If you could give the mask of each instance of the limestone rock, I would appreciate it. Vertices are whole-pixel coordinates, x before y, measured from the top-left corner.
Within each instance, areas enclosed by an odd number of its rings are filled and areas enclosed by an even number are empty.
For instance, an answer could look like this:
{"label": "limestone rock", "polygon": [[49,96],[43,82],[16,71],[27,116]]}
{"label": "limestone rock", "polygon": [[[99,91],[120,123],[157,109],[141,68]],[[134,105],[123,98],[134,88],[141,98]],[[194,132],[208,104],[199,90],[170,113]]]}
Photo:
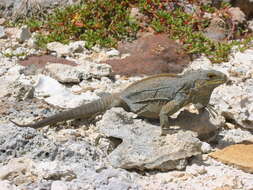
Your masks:
{"label": "limestone rock", "polygon": [[52,76],[60,82],[67,83],[78,83],[82,80],[84,79],[88,79],[92,77],[100,78],[105,76],[109,76],[111,72],[111,66],[105,64],[87,63],[85,64],[79,65],[74,67],[69,65],[51,64],[47,64],[46,68]]}
{"label": "limestone rock", "polygon": [[108,51],[107,50],[106,55],[109,57],[119,56],[120,54],[120,52],[119,51],[115,49],[112,49]]}
{"label": "limestone rock", "polygon": [[77,41],[69,43],[68,47],[69,45],[69,51],[73,53],[79,53],[83,51],[84,51],[85,47],[84,49],[85,45],[85,41]]}
{"label": "limestone rock", "polygon": [[58,57],[66,56],[70,54],[70,51],[68,46],[63,44],[59,42],[52,42],[47,44],[47,49],[51,51],[56,52]]}
{"label": "limestone rock", "polygon": [[230,4],[231,2],[232,6],[237,7],[239,7],[245,14],[248,18],[252,18],[253,16],[253,1],[251,0],[230,0]]}
{"label": "limestone rock", "polygon": [[212,157],[224,163],[231,165],[233,165],[247,172],[253,173],[253,146],[252,142],[248,141],[250,142],[245,141],[244,143],[237,144],[229,146],[221,150],[219,150],[209,154]]}
{"label": "limestone rock", "polygon": [[14,185],[9,182],[10,181],[5,180],[4,181],[0,181],[0,184],[1,190],[18,190],[18,188]]}
{"label": "limestone rock", "polygon": [[4,18],[0,18],[0,25],[3,25],[6,21],[6,19]]}
{"label": "limestone rock", "polygon": [[246,21],[246,17],[244,13],[241,11],[239,7],[232,7],[228,9],[228,13],[230,14],[232,21],[238,24],[238,23],[242,23]]}
{"label": "limestone rock", "polygon": [[47,102],[51,104],[65,108],[72,108],[76,107],[80,105],[86,101],[91,101],[99,98],[96,94],[89,92],[84,93],[80,95],[73,94],[70,89],[68,89],[53,78],[43,75],[39,75],[39,78],[37,82],[34,87],[35,89],[35,96],[38,98],[43,99]]}
{"label": "limestone rock", "polygon": [[62,181],[54,181],[51,186],[51,190],[68,190],[68,188],[66,184]]}
{"label": "limestone rock", "polygon": [[8,164],[1,167],[0,168],[0,179],[3,180],[8,180],[6,179],[13,181],[16,185],[20,185],[32,181],[30,180],[36,179],[36,175],[33,174],[31,170],[33,169],[34,165],[33,161],[29,159],[20,157],[22,158],[15,158],[11,160],[10,160]]}
{"label": "limestone rock", "polygon": [[10,17],[15,20],[19,19],[20,18],[27,18],[28,16],[32,16],[39,15],[46,11],[49,13],[53,8],[57,8],[65,6],[68,4],[73,4],[79,2],[75,0],[42,0],[36,1],[16,0],[0,0],[1,9],[2,13],[0,13],[4,16]]}
{"label": "limestone rock", "polygon": [[174,169],[182,169],[186,166],[187,158],[201,153],[201,142],[196,138],[194,133],[189,131],[179,131],[175,134],[163,136],[160,136],[160,127],[147,123],[140,119],[133,119],[135,114],[126,112],[121,108],[113,108],[105,113],[101,121],[97,123],[102,133],[106,134],[106,136],[122,139],[122,143],[118,145],[116,149],[109,155],[109,159],[112,166],[128,169],[137,169],[141,170],[148,169],[156,169],[164,171]]}
{"label": "limestone rock", "polygon": [[226,24],[223,19],[222,19],[218,17],[213,17],[208,27],[205,29],[204,34],[206,37],[212,40],[219,41],[221,41],[225,39],[228,33],[227,34],[226,28]]}
{"label": "limestone rock", "polygon": [[0,26],[0,39],[3,38],[7,37],[6,36],[6,34],[3,26]]}
{"label": "limestone rock", "polygon": [[81,71],[80,71],[75,67],[68,65],[55,64],[49,63],[46,67],[46,69],[51,75],[53,77],[60,82],[65,83],[79,83],[81,80]]}
{"label": "limestone rock", "polygon": [[20,42],[22,43],[27,40],[30,39],[31,35],[31,33],[28,27],[29,26],[22,26],[18,31],[16,35],[16,39]]}

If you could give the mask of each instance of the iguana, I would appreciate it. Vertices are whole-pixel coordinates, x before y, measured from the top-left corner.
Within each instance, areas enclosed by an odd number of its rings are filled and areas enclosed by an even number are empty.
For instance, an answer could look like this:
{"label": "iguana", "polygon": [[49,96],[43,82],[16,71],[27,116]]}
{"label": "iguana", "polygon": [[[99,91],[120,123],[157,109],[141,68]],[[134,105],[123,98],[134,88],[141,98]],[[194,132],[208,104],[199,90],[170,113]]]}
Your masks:
{"label": "iguana", "polygon": [[168,117],[176,112],[183,107],[191,103],[198,105],[198,109],[209,108],[209,102],[213,89],[226,82],[227,80],[227,76],[221,72],[213,70],[196,70],[194,71],[189,71],[182,75],[166,74],[161,74],[152,76],[133,83],[120,93],[112,94],[84,105],[65,111],[59,113],[31,124],[22,125],[12,121],[16,125],[20,127],[24,127],[39,128],[44,126],[71,119],[84,118],[88,118],[98,113],[103,112],[113,107],[123,107],[126,111],[130,111],[135,113],[139,116],[146,118],[160,118],[160,125],[162,129],[169,127]]}

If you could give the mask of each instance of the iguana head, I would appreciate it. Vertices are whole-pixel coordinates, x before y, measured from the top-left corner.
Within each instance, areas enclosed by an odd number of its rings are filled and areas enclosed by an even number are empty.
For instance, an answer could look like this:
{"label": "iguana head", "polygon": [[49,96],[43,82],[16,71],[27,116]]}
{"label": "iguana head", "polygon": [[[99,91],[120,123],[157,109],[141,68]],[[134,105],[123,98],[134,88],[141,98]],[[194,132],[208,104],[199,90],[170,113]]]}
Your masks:
{"label": "iguana head", "polygon": [[193,82],[194,80],[194,87],[197,89],[213,89],[218,86],[226,82],[227,80],[227,76],[223,73],[219,71],[213,70],[206,70],[198,69],[200,70],[191,71],[187,72],[187,78],[192,80]]}

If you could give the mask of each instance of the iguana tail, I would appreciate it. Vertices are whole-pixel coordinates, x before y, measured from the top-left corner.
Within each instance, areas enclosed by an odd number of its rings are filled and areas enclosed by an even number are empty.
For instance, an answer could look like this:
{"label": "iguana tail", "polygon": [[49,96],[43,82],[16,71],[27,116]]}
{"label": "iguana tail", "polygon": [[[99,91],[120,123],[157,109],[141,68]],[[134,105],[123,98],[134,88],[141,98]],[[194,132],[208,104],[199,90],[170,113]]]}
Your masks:
{"label": "iguana tail", "polygon": [[94,101],[90,103],[82,105],[76,108],[75,108],[65,111],[59,113],[46,118],[34,123],[22,125],[10,120],[11,122],[20,127],[24,127],[39,128],[49,125],[54,124],[61,121],[64,121],[72,119],[84,118],[88,118],[98,113],[103,112],[112,107],[117,107],[121,105],[121,101],[118,95],[117,94],[113,94]]}

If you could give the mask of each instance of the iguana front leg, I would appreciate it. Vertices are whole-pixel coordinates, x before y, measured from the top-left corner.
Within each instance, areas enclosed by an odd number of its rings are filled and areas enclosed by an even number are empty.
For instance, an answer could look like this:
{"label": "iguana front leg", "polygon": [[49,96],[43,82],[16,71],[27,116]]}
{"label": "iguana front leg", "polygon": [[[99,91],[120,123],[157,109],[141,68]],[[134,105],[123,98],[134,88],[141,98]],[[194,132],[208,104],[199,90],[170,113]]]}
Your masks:
{"label": "iguana front leg", "polygon": [[166,135],[165,131],[164,130],[165,128],[169,128],[169,123],[168,116],[169,116],[175,113],[185,105],[187,104],[187,98],[186,100],[185,96],[180,96],[174,100],[170,101],[162,107],[162,108],[159,115],[160,119],[161,133],[161,135]]}

